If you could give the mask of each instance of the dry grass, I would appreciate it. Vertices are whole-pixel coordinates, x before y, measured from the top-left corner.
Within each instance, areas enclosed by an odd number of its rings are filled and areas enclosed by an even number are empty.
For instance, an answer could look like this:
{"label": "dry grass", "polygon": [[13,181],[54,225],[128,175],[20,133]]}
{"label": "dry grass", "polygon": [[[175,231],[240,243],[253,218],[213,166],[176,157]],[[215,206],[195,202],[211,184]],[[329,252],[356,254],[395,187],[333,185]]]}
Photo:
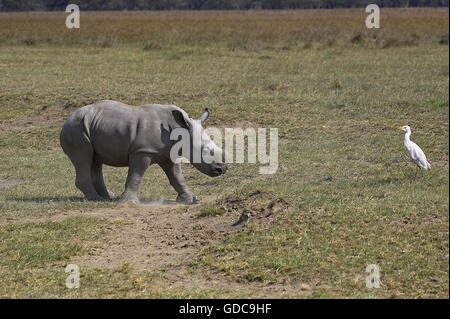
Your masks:
{"label": "dry grass", "polygon": [[81,28],[69,30],[65,26],[66,13],[56,12],[8,13],[0,13],[0,44],[14,44],[37,45],[45,44],[68,45],[92,45],[106,47],[121,45],[136,45],[151,49],[165,48],[182,45],[191,46],[223,46],[234,49],[257,50],[264,48],[273,48],[286,49],[292,46],[302,46],[309,47],[315,43],[334,45],[361,45],[385,47],[389,46],[412,45],[423,42],[448,43],[449,18],[447,9],[416,8],[412,9],[383,9],[381,11],[381,29],[366,30],[364,22],[367,14],[361,9],[322,10],[270,11],[223,11],[201,12],[184,11],[168,12],[81,12]]}

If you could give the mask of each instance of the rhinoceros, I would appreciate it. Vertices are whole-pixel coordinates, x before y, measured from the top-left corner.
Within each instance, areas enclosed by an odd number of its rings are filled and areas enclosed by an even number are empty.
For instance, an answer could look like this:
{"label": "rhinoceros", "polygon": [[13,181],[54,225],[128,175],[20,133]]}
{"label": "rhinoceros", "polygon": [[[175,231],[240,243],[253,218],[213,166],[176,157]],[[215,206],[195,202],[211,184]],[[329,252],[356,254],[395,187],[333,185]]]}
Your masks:
{"label": "rhinoceros", "polygon": [[[185,111],[173,105],[147,104],[139,107],[127,105],[116,101],[104,100],[82,107],[73,113],[63,125],[60,135],[60,144],[65,153],[69,157],[75,168],[76,175],[75,186],[82,191],[87,200],[110,200],[118,198],[122,201],[138,204],[139,200],[137,194],[144,174],[149,165],[158,164],[166,174],[170,183],[178,194],[176,201],[192,205],[200,200],[188,190],[181,168],[180,162],[171,159],[171,148],[177,141],[171,139],[171,133],[174,129],[182,128],[189,132],[191,151],[189,161],[201,172],[212,177],[218,176],[226,172],[227,168],[224,160],[224,153],[221,148],[214,144],[202,128],[202,124],[209,116],[208,108],[198,119],[191,119]],[[118,167],[129,167],[124,191],[120,198],[105,186],[102,171],[102,164]],[[214,160],[201,160],[196,162],[192,160],[196,145],[200,149],[196,151],[215,153]],[[201,131],[201,141],[197,143],[193,140],[193,130]]]}

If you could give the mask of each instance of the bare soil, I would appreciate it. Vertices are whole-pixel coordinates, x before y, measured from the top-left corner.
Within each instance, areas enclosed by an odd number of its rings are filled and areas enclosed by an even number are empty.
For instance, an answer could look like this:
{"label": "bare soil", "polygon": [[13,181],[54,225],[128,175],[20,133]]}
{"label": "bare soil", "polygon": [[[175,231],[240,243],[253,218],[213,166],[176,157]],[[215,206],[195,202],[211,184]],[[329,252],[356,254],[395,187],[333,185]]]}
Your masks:
{"label": "bare soil", "polygon": [[0,121],[0,136],[9,134],[13,132],[24,131],[32,129],[52,126],[59,123],[63,124],[65,120],[70,113],[71,108],[58,104],[59,105],[54,105],[44,108],[38,112],[29,116],[28,118],[20,118],[5,120]]}
{"label": "bare soil", "polygon": [[24,181],[20,180],[22,179],[4,179],[0,178],[0,191],[1,191],[11,186],[19,184]]}
{"label": "bare soil", "polygon": [[[157,289],[209,289],[214,288],[232,292],[239,291],[252,297],[270,297],[277,298],[285,296],[306,296],[312,294],[316,283],[302,283],[298,282],[282,283],[247,282],[236,281],[219,272],[208,269],[194,270],[188,265],[192,259],[197,256],[202,248],[226,235],[245,230],[249,222],[258,223],[274,223],[276,216],[286,210],[288,206],[283,200],[275,200],[270,193],[256,191],[244,200],[225,200],[223,204],[226,212],[220,215],[203,217],[198,217],[198,210],[193,206],[186,206],[167,201],[142,200],[140,205],[118,204],[116,208],[105,208],[90,210],[67,211],[48,217],[0,220],[0,224],[52,221],[56,221],[75,216],[86,216],[118,221],[110,226],[106,235],[97,246],[84,255],[72,257],[69,262],[83,267],[115,269],[124,264],[128,264],[132,272],[138,273],[145,272],[159,273],[163,275],[153,280],[151,285]],[[202,198],[203,203],[210,204],[214,202],[214,198]]]}

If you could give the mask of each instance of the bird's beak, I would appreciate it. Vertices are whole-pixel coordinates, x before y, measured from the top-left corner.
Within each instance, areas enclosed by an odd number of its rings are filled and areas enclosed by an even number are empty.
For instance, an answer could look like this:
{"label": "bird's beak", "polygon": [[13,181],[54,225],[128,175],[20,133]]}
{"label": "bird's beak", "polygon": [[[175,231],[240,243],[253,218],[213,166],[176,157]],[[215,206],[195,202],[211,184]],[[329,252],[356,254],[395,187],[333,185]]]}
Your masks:
{"label": "bird's beak", "polygon": [[396,129],[400,130],[403,130],[403,127],[399,127]]}

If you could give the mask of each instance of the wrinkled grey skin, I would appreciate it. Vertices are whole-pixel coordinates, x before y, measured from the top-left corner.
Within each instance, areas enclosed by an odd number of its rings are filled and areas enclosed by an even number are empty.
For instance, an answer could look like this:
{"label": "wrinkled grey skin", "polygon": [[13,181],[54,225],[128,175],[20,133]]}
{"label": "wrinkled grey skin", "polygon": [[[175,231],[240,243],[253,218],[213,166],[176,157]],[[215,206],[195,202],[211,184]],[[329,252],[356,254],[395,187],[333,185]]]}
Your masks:
{"label": "wrinkled grey skin", "polygon": [[[188,128],[192,140],[192,127],[200,125],[209,115],[208,110],[197,120],[192,120],[181,108],[171,105],[148,104],[140,107],[130,106],[119,102],[108,100],[103,100],[96,103],[82,107],[76,111],[68,118],[63,127],[60,136],[60,142],[63,149],[75,167],[76,175],[76,187],[82,191],[88,200],[109,200],[119,197],[107,189],[103,180],[102,169],[103,164],[118,167],[129,167],[125,190],[120,197],[121,202],[139,203],[137,193],[143,176],[149,165],[156,163],[163,169],[173,187],[178,193],[177,202],[192,204],[198,201],[198,197],[193,195],[188,189],[181,170],[181,164],[174,164],[170,158],[170,150],[175,141],[170,140],[170,132],[174,129],[179,127]],[[226,172],[226,164],[213,162],[193,164],[201,172],[210,176],[218,176]],[[201,148],[209,152],[211,147],[223,157],[222,150],[215,145],[202,130]]]}

